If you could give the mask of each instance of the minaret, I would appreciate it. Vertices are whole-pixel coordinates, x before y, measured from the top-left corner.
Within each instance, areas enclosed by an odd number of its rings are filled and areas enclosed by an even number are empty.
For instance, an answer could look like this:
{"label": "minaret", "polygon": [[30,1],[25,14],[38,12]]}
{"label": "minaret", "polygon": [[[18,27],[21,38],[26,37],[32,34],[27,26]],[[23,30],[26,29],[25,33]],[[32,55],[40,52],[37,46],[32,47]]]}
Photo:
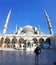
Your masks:
{"label": "minaret", "polygon": [[47,21],[50,33],[50,34],[54,34],[53,33],[51,22],[48,15],[46,11],[45,10],[45,14]]}
{"label": "minaret", "polygon": [[5,22],[3,29],[3,32],[1,33],[6,34],[6,32],[8,24],[10,18],[11,12],[11,10],[10,10],[6,19]]}
{"label": "minaret", "polygon": [[40,34],[40,26],[38,24],[38,34]]}
{"label": "minaret", "polygon": [[15,31],[16,33],[18,29],[17,28],[17,23],[16,26],[16,31]]}

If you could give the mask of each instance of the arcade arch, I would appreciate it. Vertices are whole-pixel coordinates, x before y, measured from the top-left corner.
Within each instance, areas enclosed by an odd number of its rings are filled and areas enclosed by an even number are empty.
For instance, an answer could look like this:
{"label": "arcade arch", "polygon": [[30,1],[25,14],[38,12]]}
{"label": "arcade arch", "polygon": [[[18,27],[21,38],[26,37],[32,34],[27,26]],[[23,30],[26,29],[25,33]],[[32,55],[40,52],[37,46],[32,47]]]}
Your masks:
{"label": "arcade arch", "polygon": [[10,43],[10,39],[7,37],[5,40],[6,45],[7,44]]}
{"label": "arcade arch", "polygon": [[24,43],[24,39],[22,38],[20,38],[19,41],[19,43]]}
{"label": "arcade arch", "polygon": [[0,41],[0,47],[1,47],[4,41],[4,40],[3,36]]}
{"label": "arcade arch", "polygon": [[10,38],[8,37],[6,38],[5,39],[5,47],[10,47],[9,42],[10,44]]}
{"label": "arcade arch", "polygon": [[51,43],[50,38],[47,38],[46,41],[48,45],[49,43],[49,47],[47,48],[50,48]]}
{"label": "arcade arch", "polygon": [[33,40],[32,38],[33,42],[37,44],[38,42],[37,38],[33,38]]}
{"label": "arcade arch", "polygon": [[39,41],[41,47],[43,47],[44,43],[44,39],[42,38],[40,38]]}
{"label": "arcade arch", "polygon": [[17,43],[17,40],[15,36],[12,40],[12,43]]}

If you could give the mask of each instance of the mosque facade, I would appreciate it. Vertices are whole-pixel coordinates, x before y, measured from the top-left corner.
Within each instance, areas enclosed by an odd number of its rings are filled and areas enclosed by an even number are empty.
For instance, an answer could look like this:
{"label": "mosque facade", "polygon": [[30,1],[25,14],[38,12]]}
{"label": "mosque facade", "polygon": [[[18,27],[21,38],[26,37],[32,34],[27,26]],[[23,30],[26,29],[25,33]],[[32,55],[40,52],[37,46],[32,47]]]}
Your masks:
{"label": "mosque facade", "polygon": [[16,31],[10,34],[7,34],[6,32],[8,24],[10,18],[11,12],[11,10],[10,10],[7,17],[3,28],[3,32],[0,36],[0,47],[5,48],[11,48],[22,49],[26,49],[31,48],[29,49],[34,48],[39,45],[42,47],[43,47],[45,43],[50,45],[48,47],[49,49],[51,45],[55,47],[56,49],[56,43],[55,38],[56,40],[56,35],[53,34],[53,32],[51,22],[48,15],[46,11],[45,10],[45,14],[47,21],[50,33],[51,34],[46,34],[41,31],[39,26],[38,28],[36,27],[34,27],[30,25],[27,25],[23,27],[17,28],[17,25],[16,27]]}

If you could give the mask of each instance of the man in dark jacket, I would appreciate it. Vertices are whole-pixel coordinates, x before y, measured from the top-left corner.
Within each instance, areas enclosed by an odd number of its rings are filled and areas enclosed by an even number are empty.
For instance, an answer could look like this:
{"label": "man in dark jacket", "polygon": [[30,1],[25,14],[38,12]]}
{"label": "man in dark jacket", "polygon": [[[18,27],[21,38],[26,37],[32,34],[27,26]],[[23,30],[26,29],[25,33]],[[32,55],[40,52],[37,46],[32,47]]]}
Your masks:
{"label": "man in dark jacket", "polygon": [[38,56],[41,52],[41,47],[39,46],[37,46],[34,51],[35,55],[36,55],[35,58],[36,59],[37,58],[38,60]]}

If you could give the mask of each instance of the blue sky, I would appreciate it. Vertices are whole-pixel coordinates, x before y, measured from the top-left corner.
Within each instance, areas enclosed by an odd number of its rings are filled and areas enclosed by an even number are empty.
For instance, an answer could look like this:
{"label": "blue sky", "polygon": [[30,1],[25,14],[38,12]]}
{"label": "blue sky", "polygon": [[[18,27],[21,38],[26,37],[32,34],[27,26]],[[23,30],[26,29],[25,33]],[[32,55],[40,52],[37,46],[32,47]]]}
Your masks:
{"label": "blue sky", "polygon": [[49,34],[49,31],[47,21],[45,17],[44,10],[46,10],[50,18],[51,22],[51,23],[53,27],[54,34],[56,34],[56,0],[0,0],[0,33],[2,33],[3,26],[5,22],[6,18],[6,16],[7,16],[10,9],[12,9],[12,11],[8,26],[7,31],[7,33],[13,33],[11,32],[15,31],[16,23],[18,27],[22,27],[26,25],[31,25],[36,27],[40,26],[41,31],[45,33]]}

